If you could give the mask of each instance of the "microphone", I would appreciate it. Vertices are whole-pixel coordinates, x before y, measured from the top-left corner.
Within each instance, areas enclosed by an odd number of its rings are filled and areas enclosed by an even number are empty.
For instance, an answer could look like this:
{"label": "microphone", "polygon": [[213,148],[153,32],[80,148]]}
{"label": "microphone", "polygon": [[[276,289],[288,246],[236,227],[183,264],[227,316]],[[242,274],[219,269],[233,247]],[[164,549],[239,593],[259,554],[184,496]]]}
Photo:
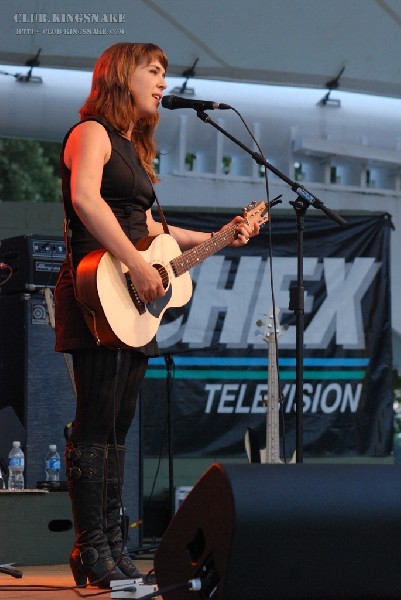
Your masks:
{"label": "microphone", "polygon": [[163,97],[161,102],[163,107],[168,109],[173,110],[181,108],[191,108],[198,111],[207,110],[212,110],[216,109],[225,110],[233,108],[227,104],[212,102],[214,101],[208,101],[189,99],[171,95]]}

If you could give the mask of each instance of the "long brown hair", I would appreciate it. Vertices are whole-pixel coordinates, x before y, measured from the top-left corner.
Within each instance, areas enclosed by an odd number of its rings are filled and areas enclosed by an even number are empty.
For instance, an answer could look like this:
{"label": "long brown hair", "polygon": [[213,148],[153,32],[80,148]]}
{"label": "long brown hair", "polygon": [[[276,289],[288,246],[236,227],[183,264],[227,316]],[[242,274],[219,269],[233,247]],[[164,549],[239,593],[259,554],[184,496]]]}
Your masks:
{"label": "long brown hair", "polygon": [[141,119],[136,119],[136,109],[134,97],[129,91],[129,84],[132,73],[139,64],[149,64],[154,60],[158,60],[166,71],[168,64],[168,60],[165,54],[158,46],[151,43],[117,43],[105,50],[96,62],[93,73],[91,91],[80,111],[81,119],[91,116],[98,116],[103,118],[121,133],[125,133],[130,123],[134,123],[132,138],[141,163],[149,175],[153,182],[157,181],[152,162],[156,154],[156,147],[154,139],[154,132],[159,120],[159,114]]}

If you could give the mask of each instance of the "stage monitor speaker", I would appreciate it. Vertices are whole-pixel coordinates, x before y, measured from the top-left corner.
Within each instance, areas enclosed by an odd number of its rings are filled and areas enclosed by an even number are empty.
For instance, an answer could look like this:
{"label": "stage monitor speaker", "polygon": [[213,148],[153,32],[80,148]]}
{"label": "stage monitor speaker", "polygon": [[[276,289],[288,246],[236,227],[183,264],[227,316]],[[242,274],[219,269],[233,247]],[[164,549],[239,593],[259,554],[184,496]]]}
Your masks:
{"label": "stage monitor speaker", "polygon": [[401,546],[401,465],[355,465],[278,464],[216,465],[210,467],[195,485],[168,526],[156,553],[154,564],[159,590],[198,578],[202,581],[202,591],[178,590],[168,594],[169,600],[190,600],[199,599],[230,600],[334,599],[401,598],[401,581],[398,559]]}
{"label": "stage monitor speaker", "polygon": [[[15,430],[15,422],[17,418],[25,432],[25,439],[20,439],[25,453],[25,487],[35,489],[37,481],[45,480],[45,457],[49,444],[56,444],[62,457],[62,467],[61,478],[65,479],[64,449],[65,445],[64,427],[73,421],[75,413],[75,396],[73,386],[65,360],[63,354],[54,352],[55,334],[50,325],[45,296],[39,292],[34,294],[20,294],[0,296],[0,410],[3,417],[9,415],[10,423],[2,422],[0,430],[3,440],[1,447],[3,454],[2,458],[6,459],[13,440],[9,438]],[[142,507],[140,487],[141,481],[140,432],[140,409],[127,438],[127,449],[124,491],[124,506],[131,522],[142,519]],[[129,549],[137,547],[141,528],[130,529]]]}

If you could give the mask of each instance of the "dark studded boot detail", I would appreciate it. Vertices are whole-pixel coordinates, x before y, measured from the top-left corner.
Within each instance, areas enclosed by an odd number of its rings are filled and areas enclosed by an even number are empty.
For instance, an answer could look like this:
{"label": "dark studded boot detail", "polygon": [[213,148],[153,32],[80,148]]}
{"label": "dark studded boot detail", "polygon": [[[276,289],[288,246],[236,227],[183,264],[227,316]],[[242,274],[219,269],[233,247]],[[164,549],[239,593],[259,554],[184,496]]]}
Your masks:
{"label": "dark studded boot detail", "polygon": [[117,448],[109,445],[107,459],[106,494],[106,527],[105,529],[112,556],[118,567],[128,578],[133,579],[143,577],[134,562],[130,557],[125,543],[126,531],[121,508],[119,488],[119,481],[122,490],[124,475],[124,467],[126,448],[118,444]]}
{"label": "dark studded boot detail", "polygon": [[104,529],[105,505],[105,469],[107,449],[107,445],[85,444],[75,444],[68,442],[66,449],[67,484],[72,508],[76,539],[70,558],[70,566],[77,585],[85,585],[88,579],[91,584],[104,588],[108,588],[112,580],[128,579],[114,563]]}

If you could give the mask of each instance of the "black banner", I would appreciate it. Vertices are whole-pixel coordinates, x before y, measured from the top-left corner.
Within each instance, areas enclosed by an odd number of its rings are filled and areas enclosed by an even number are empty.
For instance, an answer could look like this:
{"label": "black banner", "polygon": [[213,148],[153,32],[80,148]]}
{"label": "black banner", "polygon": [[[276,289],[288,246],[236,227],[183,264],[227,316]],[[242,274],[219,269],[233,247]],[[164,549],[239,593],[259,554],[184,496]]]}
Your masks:
{"label": "black banner", "polygon": [[[277,317],[277,331],[278,387],[281,393],[280,428],[281,448],[289,458],[295,447],[296,359],[295,355],[296,323],[293,307],[289,308],[290,290],[297,282],[297,229],[295,216],[277,216],[273,214],[270,236],[268,225],[246,246],[236,249],[228,247],[207,259],[192,271],[193,297],[185,307],[167,311],[158,333],[161,356],[151,360],[143,389],[145,456],[159,455],[166,433],[169,405],[171,409],[174,455],[184,457],[244,456],[244,435],[248,428],[254,428],[262,449],[269,435],[266,402],[268,388],[269,358],[273,348],[269,342],[273,287]],[[354,455],[382,456],[390,452],[392,433],[392,368],[390,290],[390,240],[391,220],[388,214],[346,216],[348,225],[342,228],[324,216],[305,217],[303,272],[304,289],[303,442],[305,456]],[[167,213],[167,222],[191,229],[216,230],[231,218],[228,214],[181,216]]]}

